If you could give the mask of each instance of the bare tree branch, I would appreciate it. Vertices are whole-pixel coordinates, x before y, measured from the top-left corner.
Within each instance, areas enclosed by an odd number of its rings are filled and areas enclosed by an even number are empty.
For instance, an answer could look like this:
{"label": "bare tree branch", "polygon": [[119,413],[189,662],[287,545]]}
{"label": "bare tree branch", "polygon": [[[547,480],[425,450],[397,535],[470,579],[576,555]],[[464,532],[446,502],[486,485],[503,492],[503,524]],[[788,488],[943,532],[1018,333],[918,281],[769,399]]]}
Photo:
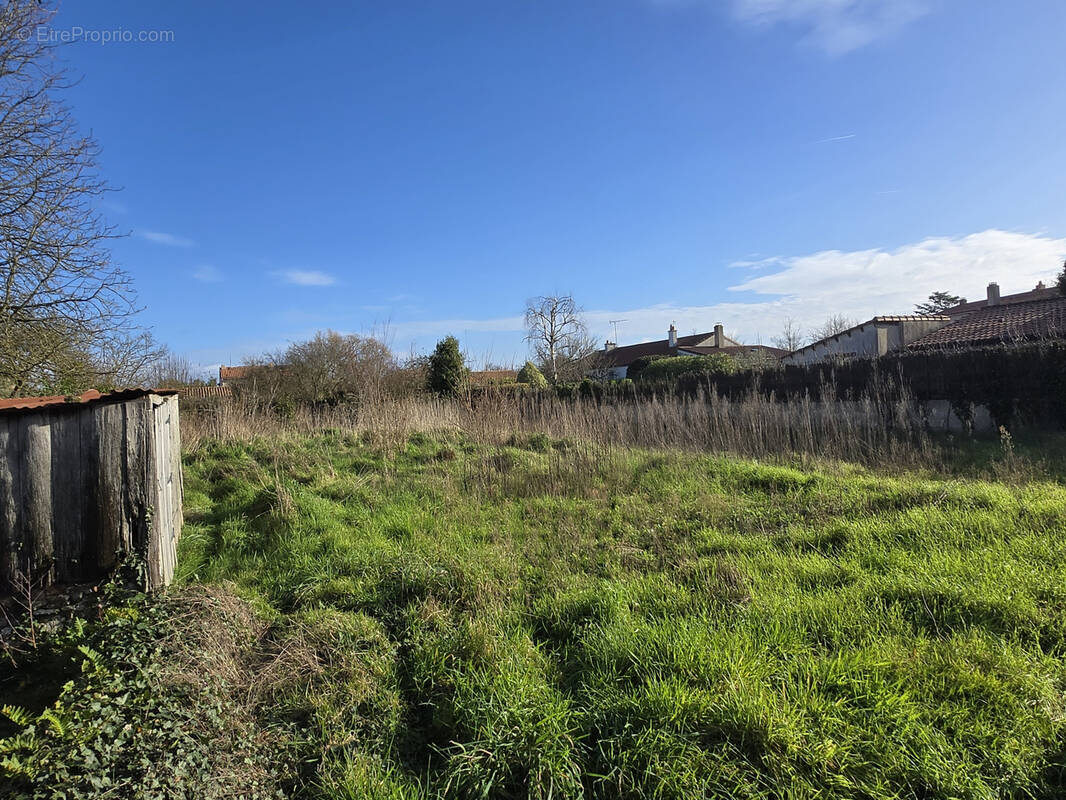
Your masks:
{"label": "bare tree branch", "polygon": [[581,315],[581,310],[570,295],[536,297],[528,301],[525,312],[526,338],[552,383],[559,383],[561,374],[574,372],[596,349],[596,344],[590,335]]}
{"label": "bare tree branch", "polygon": [[128,274],[112,263],[107,244],[115,235],[96,210],[97,200],[109,189],[97,172],[98,144],[79,133],[67,107],[54,96],[71,84],[56,64],[54,46],[36,32],[47,25],[54,13],[33,0],[11,0],[0,7],[0,395],[45,391],[75,391],[85,388],[134,382],[158,353],[148,332],[136,324],[136,300]]}

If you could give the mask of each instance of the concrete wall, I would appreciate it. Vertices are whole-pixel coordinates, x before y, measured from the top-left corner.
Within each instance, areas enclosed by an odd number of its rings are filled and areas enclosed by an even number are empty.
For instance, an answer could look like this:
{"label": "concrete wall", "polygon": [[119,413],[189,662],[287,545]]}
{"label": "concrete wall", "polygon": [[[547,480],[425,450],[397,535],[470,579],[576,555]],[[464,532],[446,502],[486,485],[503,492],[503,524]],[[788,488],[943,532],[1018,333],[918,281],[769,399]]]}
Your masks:
{"label": "concrete wall", "polygon": [[869,321],[838,335],[820,341],[787,355],[782,359],[782,363],[807,364],[833,358],[874,357],[900,350],[926,334],[949,324],[947,320],[930,320]]}

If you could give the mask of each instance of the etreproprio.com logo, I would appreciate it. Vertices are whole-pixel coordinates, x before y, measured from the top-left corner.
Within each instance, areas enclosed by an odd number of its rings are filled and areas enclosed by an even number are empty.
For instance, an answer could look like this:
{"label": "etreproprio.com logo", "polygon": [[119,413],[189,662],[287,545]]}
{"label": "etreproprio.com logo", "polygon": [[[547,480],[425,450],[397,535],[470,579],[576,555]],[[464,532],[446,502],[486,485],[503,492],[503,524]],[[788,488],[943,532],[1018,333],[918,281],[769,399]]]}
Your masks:
{"label": "etreproprio.com logo", "polygon": [[122,28],[106,29],[98,29],[76,26],[60,29],[47,26],[38,26],[37,28],[23,32],[23,39],[33,39],[39,43],[60,44],[87,42],[95,44],[130,43],[169,43],[175,40],[174,30],[135,30]]}

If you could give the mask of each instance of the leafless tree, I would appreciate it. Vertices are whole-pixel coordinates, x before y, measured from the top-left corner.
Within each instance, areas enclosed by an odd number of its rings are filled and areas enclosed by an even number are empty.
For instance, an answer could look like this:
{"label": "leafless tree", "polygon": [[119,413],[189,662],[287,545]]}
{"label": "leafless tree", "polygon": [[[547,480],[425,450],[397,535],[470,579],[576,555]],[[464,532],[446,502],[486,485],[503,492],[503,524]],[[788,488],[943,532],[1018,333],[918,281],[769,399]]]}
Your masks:
{"label": "leafless tree", "polygon": [[795,319],[788,315],[784,321],[782,329],[780,334],[771,340],[773,345],[778,348],[791,352],[800,348],[803,341],[803,331]]}
{"label": "leafless tree", "polygon": [[855,326],[858,321],[841,314],[829,315],[821,325],[811,330],[809,338],[809,342],[816,342],[834,336],[847,330]]}
{"label": "leafless tree", "polygon": [[333,331],[318,332],[312,339],[296,343],[264,359],[253,368],[250,379],[243,382],[263,398],[292,405],[363,401],[381,396],[389,385],[392,375],[397,369],[396,359],[386,345],[374,338],[355,335],[343,335]]}
{"label": "leafless tree", "polygon": [[199,380],[191,362],[186,358],[166,349],[147,371],[146,378],[147,385],[156,388],[178,388],[190,385]]}
{"label": "leafless tree", "polygon": [[558,383],[560,379],[576,369],[596,351],[597,345],[581,316],[582,312],[571,295],[537,297],[527,301],[525,316],[526,337],[552,383]]}
{"label": "leafless tree", "polygon": [[0,7],[0,394],[19,394],[50,386],[76,389],[125,381],[154,357],[150,336],[135,324],[136,302],[128,274],[113,264],[106,244],[115,235],[96,210],[97,201],[108,188],[97,172],[98,144],[78,132],[68,108],[55,96],[70,85],[63,71],[56,66],[54,46],[37,32],[47,27],[53,12],[33,0],[9,0]]}

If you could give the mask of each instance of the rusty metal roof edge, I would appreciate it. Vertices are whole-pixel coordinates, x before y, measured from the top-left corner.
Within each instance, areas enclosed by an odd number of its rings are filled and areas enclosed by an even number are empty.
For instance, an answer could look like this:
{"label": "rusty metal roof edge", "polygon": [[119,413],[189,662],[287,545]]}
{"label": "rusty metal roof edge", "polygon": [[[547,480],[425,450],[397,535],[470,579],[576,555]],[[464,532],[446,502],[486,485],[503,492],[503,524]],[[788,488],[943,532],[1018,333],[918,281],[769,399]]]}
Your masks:
{"label": "rusty metal roof edge", "polygon": [[28,413],[43,410],[51,411],[84,408],[100,404],[119,402],[153,395],[164,396],[179,396],[179,389],[157,389],[145,387],[130,387],[109,392],[90,390],[79,395],[27,397],[0,399],[0,414]]}

